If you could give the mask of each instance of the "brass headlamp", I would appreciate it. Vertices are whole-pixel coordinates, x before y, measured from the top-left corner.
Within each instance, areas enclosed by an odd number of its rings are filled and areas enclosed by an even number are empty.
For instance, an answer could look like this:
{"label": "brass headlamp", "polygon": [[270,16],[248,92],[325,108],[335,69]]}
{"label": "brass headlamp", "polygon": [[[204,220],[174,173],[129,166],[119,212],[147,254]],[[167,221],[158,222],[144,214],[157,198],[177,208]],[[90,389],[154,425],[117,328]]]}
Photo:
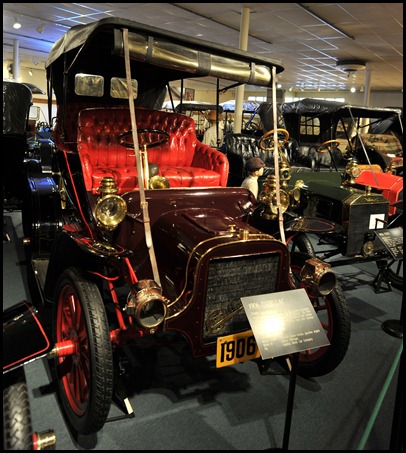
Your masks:
{"label": "brass headlamp", "polygon": [[94,213],[99,227],[109,231],[114,230],[122,221],[125,217],[127,210],[127,205],[123,198],[117,194],[118,189],[114,178],[110,177],[104,177],[101,182],[101,185],[97,191],[102,195],[97,202]]}
{"label": "brass headlamp", "polygon": [[345,168],[345,179],[344,183],[347,184],[354,184],[356,183],[355,179],[360,175],[361,171],[357,162],[355,159],[351,159],[347,164]]}
{"label": "brass headlamp", "polygon": [[[278,215],[277,195],[276,186],[276,182],[275,175],[268,175],[264,184],[265,190],[260,193],[258,198],[261,203],[266,207],[262,214],[265,219],[271,220],[275,219]],[[289,196],[286,191],[281,189],[280,191],[280,203],[281,211],[285,212],[289,206]]]}

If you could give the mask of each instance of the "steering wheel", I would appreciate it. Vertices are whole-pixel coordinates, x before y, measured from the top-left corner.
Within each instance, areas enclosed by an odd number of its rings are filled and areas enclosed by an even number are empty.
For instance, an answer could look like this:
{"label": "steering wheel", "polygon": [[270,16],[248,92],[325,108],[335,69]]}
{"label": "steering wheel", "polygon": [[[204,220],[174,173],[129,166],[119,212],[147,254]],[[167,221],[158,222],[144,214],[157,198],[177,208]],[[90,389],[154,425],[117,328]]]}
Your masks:
{"label": "steering wheel", "polygon": [[260,130],[260,127],[258,123],[252,121],[245,125],[244,129],[248,130],[252,130],[257,131],[255,130]]}
{"label": "steering wheel", "polygon": [[[274,132],[274,130],[271,130],[264,134],[260,139],[258,143],[258,145],[262,150],[267,151],[272,151],[274,150],[274,146],[269,147],[265,147],[263,143],[268,137],[273,136]],[[289,138],[289,133],[287,130],[278,128],[279,129],[276,129],[279,137],[279,134],[283,134],[282,138],[278,140],[279,145],[281,146],[288,142]],[[271,145],[273,145],[273,137],[272,138]]]}
{"label": "steering wheel", "polygon": [[[157,129],[144,128],[142,129],[136,129],[139,136],[140,145],[143,147],[150,148],[158,146],[164,143],[168,142],[170,135],[165,131]],[[124,146],[128,148],[134,148],[134,144],[132,138],[132,130],[129,130],[120,134],[118,138],[120,145]],[[144,135],[145,133],[154,134],[158,135],[158,139],[154,141],[151,137],[147,137]],[[161,137],[159,140],[159,135]]]}
{"label": "steering wheel", "polygon": [[329,140],[322,143],[316,150],[319,153],[325,153],[329,151],[330,151],[334,144],[335,144],[337,148],[340,144],[340,141],[335,139],[331,139],[333,140]]}

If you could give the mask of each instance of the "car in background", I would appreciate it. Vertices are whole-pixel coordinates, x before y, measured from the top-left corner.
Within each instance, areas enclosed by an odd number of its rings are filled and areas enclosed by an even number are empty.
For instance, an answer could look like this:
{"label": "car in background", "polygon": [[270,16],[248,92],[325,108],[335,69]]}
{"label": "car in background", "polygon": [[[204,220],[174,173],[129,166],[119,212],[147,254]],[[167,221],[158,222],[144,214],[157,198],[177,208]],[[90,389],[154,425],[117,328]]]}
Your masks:
{"label": "car in background", "polygon": [[214,104],[208,102],[188,101],[182,101],[183,102],[178,101],[176,103],[169,101],[165,102],[163,108],[164,109],[178,113],[181,113],[187,116],[192,117],[195,123],[196,129],[196,135],[199,141],[202,141],[205,131],[209,126],[207,115],[209,111],[218,111],[219,117],[223,112],[223,108]]}
{"label": "car in background", "polygon": [[25,178],[24,169],[24,162],[28,149],[27,141],[29,136],[28,131],[29,114],[32,103],[32,91],[24,84],[9,80],[3,80],[3,133],[2,137],[3,147],[3,208],[10,209],[20,209],[23,196],[23,190]]}
{"label": "car in background", "polygon": [[[307,234],[313,234],[319,239],[313,253],[334,267],[361,262],[375,261],[380,273],[374,289],[379,290],[384,276],[387,284],[403,290],[403,251],[399,249],[403,235],[403,177],[383,172],[380,166],[376,165],[370,170],[368,166],[358,164],[356,160],[351,158],[343,171],[313,171],[301,172],[293,171],[281,147],[280,151],[279,178],[281,189],[280,201],[285,217],[292,216],[285,226],[286,231],[306,232],[306,236],[301,236],[299,245],[304,249],[309,248]],[[276,184],[276,171],[269,173],[258,198],[261,207],[257,212],[262,219],[275,220],[277,209]],[[268,131],[259,141],[258,145],[264,152],[272,149],[268,142],[273,137],[273,131]],[[394,237],[392,242],[397,243],[395,257],[389,247],[381,239],[383,233]],[[278,129],[278,133],[284,134],[287,141],[288,133],[283,129]],[[326,251],[325,245],[330,246]]]}
{"label": "car in background", "polygon": [[195,357],[216,356],[217,366],[229,365],[244,360],[255,360],[261,370],[268,360],[260,357],[240,298],[301,289],[305,291],[321,322],[329,345],[300,351],[298,371],[303,376],[321,376],[333,371],[344,359],[350,340],[350,322],[347,302],[334,273],[318,259],[302,253],[291,254],[286,244],[249,222],[251,208],[256,202],[246,188],[227,187],[228,161],[225,154],[198,141],[193,119],[181,113],[163,111],[161,99],[170,82],[193,77],[213,77],[228,83],[273,87],[272,73],[284,70],[277,61],[119,18],[108,18],[89,24],[72,27],[53,47],[46,63],[48,81],[57,101],[56,123],[52,129],[53,151],[52,173],[44,172],[41,166],[28,166],[25,204],[22,212],[25,243],[43,305],[53,309],[52,325],[57,386],[63,412],[69,428],[75,433],[93,434],[103,429],[119,378],[126,344],[136,347],[146,339],[158,339],[170,333],[183,339]]}
{"label": "car in background", "polygon": [[350,159],[356,158],[358,163],[368,165],[378,164],[383,171],[394,173],[399,175],[403,174],[403,146],[399,138],[398,129],[403,131],[402,116],[402,110],[398,109],[366,107],[351,105],[344,103],[306,98],[295,102],[283,103],[280,108],[285,127],[297,144],[292,159],[298,161],[304,156],[313,159],[318,170],[329,169],[335,170],[344,168]]}

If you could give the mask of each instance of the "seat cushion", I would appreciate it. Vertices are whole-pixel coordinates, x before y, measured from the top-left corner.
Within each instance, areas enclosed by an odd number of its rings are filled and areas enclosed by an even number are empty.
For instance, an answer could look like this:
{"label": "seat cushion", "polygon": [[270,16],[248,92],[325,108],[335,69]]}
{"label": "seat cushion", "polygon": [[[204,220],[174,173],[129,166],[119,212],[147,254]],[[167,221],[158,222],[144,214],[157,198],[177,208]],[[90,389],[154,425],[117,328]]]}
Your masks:
{"label": "seat cushion", "polygon": [[215,187],[220,186],[220,179],[221,175],[217,172],[201,168],[186,166],[188,167],[168,166],[160,166],[158,175],[165,177],[168,181],[171,187]]}

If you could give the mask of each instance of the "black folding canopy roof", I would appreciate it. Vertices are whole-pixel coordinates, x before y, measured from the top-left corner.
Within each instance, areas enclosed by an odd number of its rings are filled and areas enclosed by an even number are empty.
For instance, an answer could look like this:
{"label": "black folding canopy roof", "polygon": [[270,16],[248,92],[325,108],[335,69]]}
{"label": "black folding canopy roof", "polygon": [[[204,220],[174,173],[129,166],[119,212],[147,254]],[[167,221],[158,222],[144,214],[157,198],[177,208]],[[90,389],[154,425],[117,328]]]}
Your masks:
{"label": "black folding canopy roof", "polygon": [[307,98],[294,102],[281,104],[281,111],[283,115],[295,114],[299,115],[306,114],[313,114],[316,116],[327,114],[337,117],[349,117],[353,116],[359,118],[388,118],[396,115],[401,116],[403,110],[394,108],[387,108],[369,107],[353,105],[345,103]]}
{"label": "black folding canopy roof", "polygon": [[123,29],[127,29],[132,78],[137,79],[143,93],[164,86],[171,81],[190,78],[210,76],[239,83],[268,87],[272,86],[272,68],[275,67],[276,73],[282,72],[283,68],[279,61],[261,57],[251,53],[184,35],[163,30],[121,18],[108,18],[85,25],[73,26],[53,45],[46,63],[48,80],[52,80],[52,86],[58,101],[62,93],[63,75],[69,79],[75,73],[99,74],[106,78],[113,77],[125,77]]}

